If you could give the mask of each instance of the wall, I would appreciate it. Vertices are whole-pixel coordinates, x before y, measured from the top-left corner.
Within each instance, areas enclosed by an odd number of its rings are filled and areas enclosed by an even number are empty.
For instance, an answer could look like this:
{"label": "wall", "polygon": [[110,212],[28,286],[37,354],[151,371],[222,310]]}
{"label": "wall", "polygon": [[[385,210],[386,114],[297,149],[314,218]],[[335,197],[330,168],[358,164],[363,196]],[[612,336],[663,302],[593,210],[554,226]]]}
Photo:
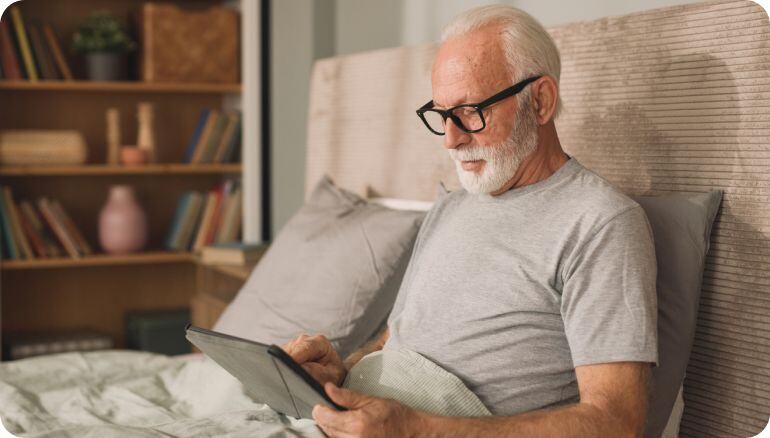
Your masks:
{"label": "wall", "polygon": [[584,0],[577,2],[562,0],[506,0],[497,2],[478,0],[273,0],[272,4],[272,62],[272,123],[271,192],[272,198],[271,217],[273,236],[302,204],[303,198],[307,111],[310,73],[313,61],[319,58],[401,45],[420,44],[438,40],[441,28],[457,14],[472,7],[493,3],[509,4],[525,10],[547,27],[576,21],[591,20],[612,15],[621,15],[644,10],[697,2],[692,0]]}

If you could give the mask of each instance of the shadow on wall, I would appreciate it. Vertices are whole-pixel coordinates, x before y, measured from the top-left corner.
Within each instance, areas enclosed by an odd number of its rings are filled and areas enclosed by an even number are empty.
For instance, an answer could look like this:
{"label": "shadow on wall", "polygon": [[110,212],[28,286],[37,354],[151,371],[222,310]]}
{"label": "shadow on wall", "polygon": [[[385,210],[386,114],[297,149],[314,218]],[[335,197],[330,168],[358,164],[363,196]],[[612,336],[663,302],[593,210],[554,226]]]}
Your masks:
{"label": "shadow on wall", "polygon": [[[675,56],[661,50],[640,74],[632,70],[620,75],[597,73],[591,81],[607,85],[587,97],[596,103],[576,117],[566,117],[565,148],[586,166],[632,195],[663,195],[675,192],[704,192],[716,189],[724,190],[722,206],[715,222],[705,269],[691,357],[685,381],[685,406],[683,424],[703,424],[703,403],[718,403],[734,415],[735,406],[744,397],[759,390],[760,382],[746,377],[752,368],[767,366],[753,352],[756,347],[749,339],[753,333],[759,333],[763,322],[749,316],[756,311],[755,303],[768,298],[759,291],[768,287],[767,271],[770,261],[767,198],[769,183],[761,174],[762,159],[769,158],[766,140],[759,135],[767,125],[767,111],[751,105],[748,85],[752,85],[751,65],[727,66],[723,60],[704,53]],[[766,426],[753,415],[739,415],[729,427],[740,426],[758,433]],[[740,361],[748,360],[755,363],[739,365],[739,371],[727,371],[734,363],[736,350]],[[646,85],[638,85],[641,76]],[[738,80],[732,71],[740,72]]]}

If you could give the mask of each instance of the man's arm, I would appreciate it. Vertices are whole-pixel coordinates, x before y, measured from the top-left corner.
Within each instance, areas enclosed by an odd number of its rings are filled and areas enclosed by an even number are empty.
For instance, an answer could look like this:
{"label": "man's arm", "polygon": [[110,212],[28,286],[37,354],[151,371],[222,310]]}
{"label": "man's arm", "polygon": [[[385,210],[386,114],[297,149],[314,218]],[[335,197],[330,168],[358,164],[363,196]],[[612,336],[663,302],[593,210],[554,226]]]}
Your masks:
{"label": "man's arm", "polygon": [[419,415],[416,430],[431,431],[426,435],[445,436],[466,436],[473,434],[493,433],[500,436],[555,437],[563,436],[580,437],[608,436],[625,437],[642,437],[647,410],[650,367],[648,363],[626,362],[582,366],[575,369],[580,388],[580,403],[551,410],[541,410],[508,417],[454,418]]}
{"label": "man's arm", "polygon": [[482,417],[468,418],[435,416],[410,409],[394,401],[367,396],[328,385],[327,392],[334,401],[351,410],[338,412],[319,405],[315,407],[313,414],[319,425],[329,436],[423,436],[458,437],[486,435],[495,436],[556,437],[564,436],[577,437],[593,437],[597,436],[642,437],[646,417],[650,368],[649,363],[631,362],[619,362],[576,367],[576,372],[581,398],[579,403],[550,410],[541,410],[508,417]]}
{"label": "man's arm", "polygon": [[383,348],[389,337],[389,330],[387,325],[377,338],[365,344],[358,350],[350,354],[344,361],[345,369],[348,371],[359,361],[365,356],[370,353],[381,350]]}

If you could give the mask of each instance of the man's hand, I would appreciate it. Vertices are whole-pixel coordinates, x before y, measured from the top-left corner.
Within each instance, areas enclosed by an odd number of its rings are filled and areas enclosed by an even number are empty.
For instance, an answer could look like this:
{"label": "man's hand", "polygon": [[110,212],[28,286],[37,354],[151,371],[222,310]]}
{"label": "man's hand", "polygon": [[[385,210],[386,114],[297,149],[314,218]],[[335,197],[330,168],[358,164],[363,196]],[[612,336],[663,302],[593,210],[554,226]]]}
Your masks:
{"label": "man's hand", "polygon": [[328,339],[324,335],[309,336],[304,334],[282,346],[282,349],[307,371],[307,372],[323,385],[328,382],[332,382],[336,385],[340,385],[346,376],[347,372],[340,357]]}
{"label": "man's hand", "polygon": [[410,435],[410,430],[415,430],[415,425],[419,416],[417,412],[393,400],[369,396],[358,393],[327,383],[325,387],[326,392],[333,401],[339,405],[348,408],[348,411],[337,411],[321,405],[316,405],[313,410],[313,417],[320,428],[330,437],[404,437]]}

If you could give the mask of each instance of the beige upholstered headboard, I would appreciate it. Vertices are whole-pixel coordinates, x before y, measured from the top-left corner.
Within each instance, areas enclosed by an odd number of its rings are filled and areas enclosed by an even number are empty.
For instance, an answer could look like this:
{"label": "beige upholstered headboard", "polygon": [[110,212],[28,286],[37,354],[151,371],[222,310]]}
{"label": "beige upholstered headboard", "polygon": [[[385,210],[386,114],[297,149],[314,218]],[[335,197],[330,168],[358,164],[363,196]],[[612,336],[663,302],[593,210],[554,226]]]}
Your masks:
{"label": "beige upholstered headboard", "polygon": [[[716,221],[704,276],[697,331],[685,382],[685,410],[681,428],[682,436],[753,436],[763,429],[770,417],[770,43],[770,21],[762,8],[751,1],[720,1],[679,6],[549,28],[562,56],[561,89],[565,110],[556,124],[563,147],[581,162],[631,194],[663,194],[671,192],[702,192],[718,188],[724,191],[722,209]],[[316,64],[312,77],[305,188],[311,188],[325,172],[339,185],[363,193],[368,189],[383,196],[433,200],[439,179],[451,189],[458,186],[453,167],[437,136],[429,134],[415,114],[415,109],[430,99],[429,73],[435,45],[397,48],[323,60]]]}

